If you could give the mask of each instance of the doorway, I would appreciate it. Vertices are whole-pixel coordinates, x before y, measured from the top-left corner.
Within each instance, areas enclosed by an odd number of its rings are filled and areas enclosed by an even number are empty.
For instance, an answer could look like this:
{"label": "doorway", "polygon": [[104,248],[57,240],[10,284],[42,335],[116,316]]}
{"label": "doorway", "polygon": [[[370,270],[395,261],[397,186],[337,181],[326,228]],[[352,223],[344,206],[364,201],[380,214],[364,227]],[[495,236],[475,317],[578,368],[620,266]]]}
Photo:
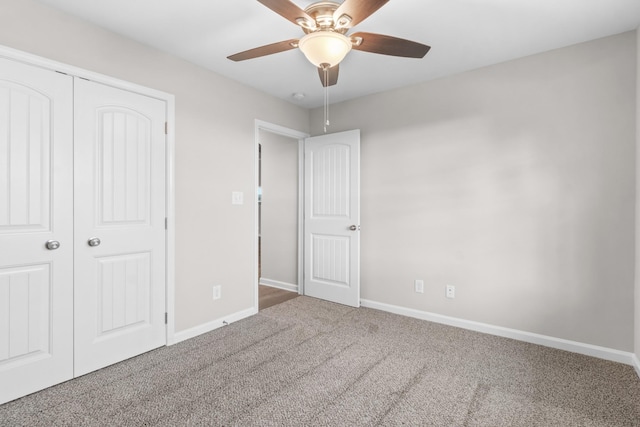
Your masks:
{"label": "doorway", "polygon": [[301,169],[301,148],[307,134],[264,122],[256,121],[256,186],[258,199],[256,205],[256,268],[255,305],[256,309],[262,309],[285,301],[303,293],[302,284],[301,238],[302,190],[299,180]]}
{"label": "doorway", "polygon": [[[355,307],[360,307],[359,253],[360,249],[360,192],[359,188],[360,144],[360,130],[345,131],[311,138],[304,133],[256,120],[255,133],[255,194],[261,198],[255,205],[255,244],[254,259],[255,273],[254,302],[255,312],[259,310],[260,282],[282,289]],[[270,233],[263,224],[268,188],[261,186],[266,168],[265,161],[266,150],[260,140],[284,137],[290,150],[297,140],[298,174],[290,174],[287,183],[293,185],[294,180],[297,185],[297,227],[292,226],[293,221],[288,220],[289,230],[297,228],[297,248],[296,284],[267,277],[265,258],[268,244],[264,233]],[[293,255],[288,255],[289,277],[293,277],[291,272]],[[274,243],[284,235],[276,232]],[[275,216],[283,215],[275,206]]]}

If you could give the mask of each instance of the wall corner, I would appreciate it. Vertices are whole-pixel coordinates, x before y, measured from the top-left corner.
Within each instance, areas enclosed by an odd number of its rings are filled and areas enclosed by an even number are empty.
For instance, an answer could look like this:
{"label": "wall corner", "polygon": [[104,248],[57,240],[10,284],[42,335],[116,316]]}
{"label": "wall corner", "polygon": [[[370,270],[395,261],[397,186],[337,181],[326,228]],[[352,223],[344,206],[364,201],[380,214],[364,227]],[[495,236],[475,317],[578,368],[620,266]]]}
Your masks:
{"label": "wall corner", "polygon": [[636,367],[636,371],[640,377],[640,365],[637,360],[640,360],[640,26],[636,31],[636,209],[635,234],[636,238],[635,253],[635,298],[634,307],[635,311],[634,322],[634,348]]}

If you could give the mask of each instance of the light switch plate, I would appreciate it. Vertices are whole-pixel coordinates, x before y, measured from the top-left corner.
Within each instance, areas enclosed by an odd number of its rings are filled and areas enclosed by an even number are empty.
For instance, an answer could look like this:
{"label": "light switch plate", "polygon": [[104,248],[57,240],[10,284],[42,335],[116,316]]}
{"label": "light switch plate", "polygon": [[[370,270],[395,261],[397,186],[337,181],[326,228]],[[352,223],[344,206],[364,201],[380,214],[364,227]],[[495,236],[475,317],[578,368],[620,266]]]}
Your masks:
{"label": "light switch plate", "polygon": [[232,192],[232,204],[235,205],[242,205],[243,203],[243,192],[239,192],[236,191]]}

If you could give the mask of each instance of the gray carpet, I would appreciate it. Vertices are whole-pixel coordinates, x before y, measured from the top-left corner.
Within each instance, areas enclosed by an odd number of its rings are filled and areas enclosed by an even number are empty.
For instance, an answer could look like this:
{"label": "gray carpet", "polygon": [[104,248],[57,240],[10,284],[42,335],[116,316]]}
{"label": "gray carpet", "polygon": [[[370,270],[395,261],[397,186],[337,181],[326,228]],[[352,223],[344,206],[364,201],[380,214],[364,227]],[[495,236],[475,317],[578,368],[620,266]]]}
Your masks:
{"label": "gray carpet", "polygon": [[398,426],[640,426],[640,381],[631,367],[557,350],[394,315],[370,309],[354,309],[302,296],[265,310],[252,317],[182,343],[151,352],[7,404],[0,406],[0,426],[13,426]]}

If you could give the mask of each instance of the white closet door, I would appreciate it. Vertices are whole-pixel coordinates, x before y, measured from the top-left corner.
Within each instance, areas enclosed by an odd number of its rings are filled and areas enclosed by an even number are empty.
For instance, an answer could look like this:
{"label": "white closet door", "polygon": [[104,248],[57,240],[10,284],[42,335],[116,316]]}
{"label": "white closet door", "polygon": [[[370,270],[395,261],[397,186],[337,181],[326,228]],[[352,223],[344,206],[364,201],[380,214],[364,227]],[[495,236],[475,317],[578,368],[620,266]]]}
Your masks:
{"label": "white closet door", "polygon": [[166,344],[165,315],[165,132],[166,109],[164,101],[76,78],[75,85],[75,293],[75,376],[81,375]]}
{"label": "white closet door", "polygon": [[73,157],[72,112],[72,77],[5,59],[0,59],[0,404],[71,378],[73,374],[73,279],[71,267],[73,261],[72,162]]}

